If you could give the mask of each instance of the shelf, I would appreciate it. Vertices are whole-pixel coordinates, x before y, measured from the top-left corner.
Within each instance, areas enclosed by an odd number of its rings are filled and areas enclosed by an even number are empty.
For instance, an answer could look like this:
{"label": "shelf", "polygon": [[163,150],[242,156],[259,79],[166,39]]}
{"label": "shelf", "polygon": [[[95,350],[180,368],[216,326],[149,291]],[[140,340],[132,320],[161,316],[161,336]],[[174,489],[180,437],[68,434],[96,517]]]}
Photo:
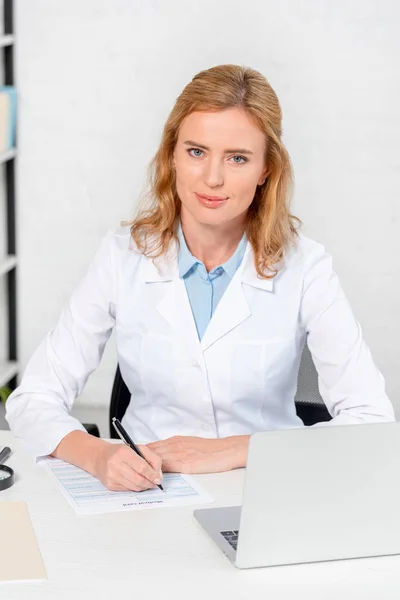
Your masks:
{"label": "shelf", "polygon": [[6,385],[18,372],[18,363],[15,361],[9,361],[7,362],[0,362],[0,387]]}
{"label": "shelf", "polygon": [[17,149],[13,148],[2,152],[0,152],[0,163],[3,163],[8,161],[9,160],[13,159],[16,155],[16,150]]}
{"label": "shelf", "polygon": [[0,47],[3,47],[13,45],[15,40],[14,36],[10,34],[6,35],[4,35],[0,36]]}
{"label": "shelf", "polygon": [[0,276],[5,274],[12,270],[17,264],[17,257],[13,255],[9,255],[0,261]]}

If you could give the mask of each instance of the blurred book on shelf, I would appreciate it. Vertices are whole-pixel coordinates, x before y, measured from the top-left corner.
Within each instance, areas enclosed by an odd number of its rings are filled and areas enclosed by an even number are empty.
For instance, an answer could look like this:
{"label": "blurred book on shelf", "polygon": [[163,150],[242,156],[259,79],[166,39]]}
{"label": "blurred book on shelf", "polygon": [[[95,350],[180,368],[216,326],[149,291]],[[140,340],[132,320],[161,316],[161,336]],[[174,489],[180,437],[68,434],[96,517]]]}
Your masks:
{"label": "blurred book on shelf", "polygon": [[0,152],[3,152],[14,147],[15,143],[16,119],[16,112],[17,98],[16,89],[12,86],[0,86]]}

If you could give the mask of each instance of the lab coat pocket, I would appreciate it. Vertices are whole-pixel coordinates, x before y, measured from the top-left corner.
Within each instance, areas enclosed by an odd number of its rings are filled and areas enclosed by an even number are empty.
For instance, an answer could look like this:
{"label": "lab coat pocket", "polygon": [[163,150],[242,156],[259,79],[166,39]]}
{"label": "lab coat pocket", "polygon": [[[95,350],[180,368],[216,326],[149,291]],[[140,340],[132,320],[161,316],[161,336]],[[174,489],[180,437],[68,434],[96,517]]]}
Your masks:
{"label": "lab coat pocket", "polygon": [[173,339],[167,336],[156,335],[152,334],[142,334],[140,357],[140,365],[142,380],[146,393],[153,403],[170,403],[176,396],[176,373],[175,352]]}
{"label": "lab coat pocket", "polygon": [[288,384],[288,377],[290,373],[290,364],[295,354],[295,338],[285,339],[277,338],[268,341],[262,340],[240,342],[234,345],[232,349],[230,371],[231,375],[230,380],[231,398],[236,412],[241,414],[242,418],[247,418],[254,423],[254,414],[258,413],[261,420],[264,406],[266,402],[278,402],[281,397],[278,392]]}
{"label": "lab coat pocket", "polygon": [[226,397],[227,404],[225,408],[226,412],[231,415],[232,419],[250,427],[253,422],[261,420],[261,414],[264,395],[264,381],[262,371],[263,343],[256,341],[247,341],[233,344],[230,352],[226,354],[227,378],[228,388],[230,392]]}
{"label": "lab coat pocket", "polygon": [[248,399],[260,394],[260,391],[263,384],[262,370],[263,342],[253,341],[255,342],[241,342],[233,345],[230,360],[230,373],[231,391],[233,396],[237,402]]}
{"label": "lab coat pocket", "polygon": [[276,380],[280,381],[290,373],[291,367],[296,356],[297,343],[295,335],[294,337],[284,339],[278,338],[263,343],[262,367],[264,376],[270,380]]}
{"label": "lab coat pocket", "polygon": [[298,338],[295,336],[289,339],[278,340],[264,344],[262,362],[262,373],[264,385],[264,391],[262,404],[264,417],[272,418],[281,415],[285,411],[292,409],[297,383],[298,366],[300,347]]}

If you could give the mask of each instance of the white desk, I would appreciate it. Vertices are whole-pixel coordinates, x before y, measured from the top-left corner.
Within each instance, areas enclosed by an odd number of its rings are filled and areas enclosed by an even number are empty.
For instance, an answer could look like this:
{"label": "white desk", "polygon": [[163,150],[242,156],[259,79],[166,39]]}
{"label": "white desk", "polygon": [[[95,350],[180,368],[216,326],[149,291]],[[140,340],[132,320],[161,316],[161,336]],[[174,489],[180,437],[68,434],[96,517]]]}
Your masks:
{"label": "white desk", "polygon": [[[77,517],[44,469],[35,466],[31,457],[23,451],[10,432],[0,431],[0,446],[9,445],[15,452],[6,463],[15,470],[16,482],[12,488],[0,493],[0,501],[22,500],[27,502],[48,575],[48,581],[42,583],[0,584],[0,600],[91,600],[112,600],[128,598],[135,600],[214,600],[218,598],[228,600],[260,598],[273,600],[290,599],[325,600],[398,599],[400,595],[400,556],[247,570],[241,571],[234,568],[192,517],[193,507],[173,508],[82,517]],[[199,476],[199,481],[213,495],[218,506],[240,504],[244,475],[244,469],[222,474]],[[1,542],[0,531],[0,556],[5,549]]]}

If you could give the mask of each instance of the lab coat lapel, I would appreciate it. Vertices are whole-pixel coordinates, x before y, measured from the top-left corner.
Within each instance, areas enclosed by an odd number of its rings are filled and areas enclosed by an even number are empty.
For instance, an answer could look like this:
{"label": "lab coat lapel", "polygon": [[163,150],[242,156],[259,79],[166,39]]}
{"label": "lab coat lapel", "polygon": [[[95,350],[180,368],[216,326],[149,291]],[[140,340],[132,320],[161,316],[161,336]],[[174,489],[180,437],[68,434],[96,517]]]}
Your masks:
{"label": "lab coat lapel", "polygon": [[247,300],[244,289],[248,285],[262,289],[272,291],[273,289],[273,279],[267,280],[258,278],[254,263],[254,255],[249,243],[241,265],[230,282],[218,305],[206,330],[201,343],[203,352],[218,340],[251,316],[251,308]]}
{"label": "lab coat lapel", "polygon": [[177,256],[170,253],[155,264],[149,259],[146,277],[146,283],[159,282],[164,282],[166,289],[157,306],[157,310],[170,324],[175,336],[177,336],[186,347],[190,357],[197,357],[200,350],[204,352],[214,343],[248,318],[252,313],[244,291],[246,285],[258,288],[265,291],[273,292],[274,284],[274,279],[262,279],[258,277],[254,264],[254,256],[249,243],[241,265],[233,277],[221,299],[211,319],[200,344],[196,327],[184,281],[179,276]]}
{"label": "lab coat lapel", "polygon": [[206,350],[219,339],[245,320],[252,314],[248,303],[242,288],[242,282],[237,272],[226,289],[206,329],[201,342],[202,351]]}
{"label": "lab coat lapel", "polygon": [[168,285],[166,293],[161,300],[157,307],[158,312],[171,324],[175,336],[182,341],[187,350],[189,357],[194,359],[198,356],[200,349],[200,344],[196,327],[185,285],[183,279],[180,278],[177,270],[176,276]]}
{"label": "lab coat lapel", "polygon": [[165,287],[165,292],[162,296],[157,306],[157,310],[170,325],[174,334],[185,346],[191,358],[197,358],[200,350],[200,344],[195,323],[185,285],[183,280],[179,276],[177,255],[172,252],[166,256],[159,260],[154,264],[150,259],[147,267],[146,282],[151,283],[162,282]]}

